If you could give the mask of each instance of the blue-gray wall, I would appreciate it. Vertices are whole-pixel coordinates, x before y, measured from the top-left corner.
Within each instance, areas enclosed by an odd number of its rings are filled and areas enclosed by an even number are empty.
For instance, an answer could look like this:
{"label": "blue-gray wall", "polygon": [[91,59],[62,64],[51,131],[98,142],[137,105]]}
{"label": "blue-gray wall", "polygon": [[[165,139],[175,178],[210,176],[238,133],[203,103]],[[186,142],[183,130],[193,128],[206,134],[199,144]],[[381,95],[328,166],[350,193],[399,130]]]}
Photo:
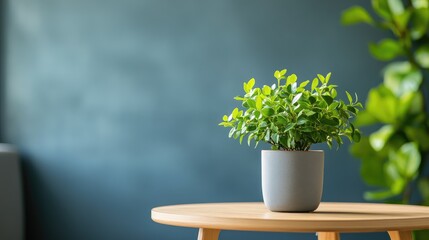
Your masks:
{"label": "blue-gray wall", "polygon": [[[273,83],[272,71],[286,67],[306,80],[318,73],[334,72],[332,81],[364,98],[369,88],[379,84],[381,64],[369,57],[365,43],[379,38],[378,32],[365,26],[344,29],[339,23],[340,12],[357,1],[313,1],[187,0],[174,1],[146,0],[9,0],[7,9],[5,89],[3,139],[18,146],[22,152],[26,199],[28,239],[58,240],[129,239],[196,239],[196,230],[164,226],[151,222],[150,208],[161,205],[185,203],[230,201],[261,201],[259,150],[269,146],[252,149],[227,138],[228,130],[217,126],[223,114],[229,112],[236,104],[232,97],[242,93],[242,82],[254,76],[259,84]],[[359,176],[359,162],[348,155],[347,146],[337,151],[327,151],[323,201],[361,201],[365,187]],[[223,232],[220,239],[315,239],[314,234],[298,234]],[[346,235],[346,239],[361,239],[365,236]],[[328,149],[323,144],[315,148]]]}

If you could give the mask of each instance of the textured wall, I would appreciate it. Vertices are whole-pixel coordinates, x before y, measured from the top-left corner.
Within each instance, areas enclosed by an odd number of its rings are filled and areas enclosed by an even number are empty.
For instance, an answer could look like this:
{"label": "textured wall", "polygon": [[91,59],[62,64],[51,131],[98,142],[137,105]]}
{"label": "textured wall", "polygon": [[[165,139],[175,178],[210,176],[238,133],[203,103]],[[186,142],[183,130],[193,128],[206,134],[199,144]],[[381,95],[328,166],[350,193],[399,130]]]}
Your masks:
{"label": "textured wall", "polygon": [[[367,90],[381,81],[379,74],[380,64],[368,56],[366,41],[378,39],[377,32],[366,27],[345,28],[339,25],[340,12],[354,2],[341,0],[317,1],[182,0],[178,1],[134,0],[9,0],[8,5],[6,63],[4,139],[20,147],[24,157],[27,209],[27,235],[30,239],[61,240],[124,239],[196,239],[196,231],[159,225],[150,221],[150,209],[155,206],[169,204],[222,201],[261,201],[259,151],[267,145],[254,150],[227,138],[228,130],[217,126],[221,116],[236,106],[232,96],[241,94],[243,81],[255,76],[259,84],[273,83],[272,70],[286,67],[306,79],[318,73],[334,72],[332,81],[365,97]],[[359,176],[359,163],[350,157],[346,146],[340,150],[326,152],[326,161],[324,201],[360,201],[364,187]],[[221,239],[308,239],[315,239],[314,234],[297,234],[224,232]],[[363,236],[346,235],[347,239],[362,239]],[[327,149],[323,144],[315,148]]]}

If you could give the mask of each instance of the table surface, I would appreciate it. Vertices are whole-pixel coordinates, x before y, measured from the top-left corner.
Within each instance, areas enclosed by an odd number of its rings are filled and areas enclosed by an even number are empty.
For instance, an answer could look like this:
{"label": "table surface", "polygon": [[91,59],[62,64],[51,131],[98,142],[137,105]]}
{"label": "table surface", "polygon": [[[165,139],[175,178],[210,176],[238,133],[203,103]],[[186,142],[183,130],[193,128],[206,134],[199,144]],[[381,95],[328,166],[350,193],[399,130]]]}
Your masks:
{"label": "table surface", "polygon": [[259,231],[292,232],[365,232],[388,231],[398,231],[424,229],[429,229],[429,207],[409,205],[383,204],[366,203],[321,203],[319,207],[315,212],[307,213],[296,213],[272,212],[266,209],[263,203],[213,203],[176,205],[159,207],[152,209],[152,219],[156,222],[169,225],[187,227],[232,230]]}

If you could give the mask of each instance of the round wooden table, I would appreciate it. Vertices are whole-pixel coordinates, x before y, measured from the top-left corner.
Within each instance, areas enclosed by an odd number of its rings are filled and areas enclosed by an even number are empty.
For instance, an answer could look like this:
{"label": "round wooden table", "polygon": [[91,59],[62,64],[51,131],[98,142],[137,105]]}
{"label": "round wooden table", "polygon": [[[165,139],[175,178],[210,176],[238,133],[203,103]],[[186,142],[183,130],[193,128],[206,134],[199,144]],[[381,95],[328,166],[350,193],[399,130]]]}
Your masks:
{"label": "round wooden table", "polygon": [[429,207],[408,205],[361,203],[321,203],[319,207],[315,212],[307,213],[296,213],[272,212],[266,209],[263,203],[208,203],[206,204],[190,204],[159,207],[152,209],[152,219],[158,223],[176,226],[199,228],[198,240],[217,240],[221,230],[263,231],[278,232],[318,232],[318,240],[340,240],[339,232],[376,232],[387,231],[392,240],[412,240],[412,230],[429,229]]}

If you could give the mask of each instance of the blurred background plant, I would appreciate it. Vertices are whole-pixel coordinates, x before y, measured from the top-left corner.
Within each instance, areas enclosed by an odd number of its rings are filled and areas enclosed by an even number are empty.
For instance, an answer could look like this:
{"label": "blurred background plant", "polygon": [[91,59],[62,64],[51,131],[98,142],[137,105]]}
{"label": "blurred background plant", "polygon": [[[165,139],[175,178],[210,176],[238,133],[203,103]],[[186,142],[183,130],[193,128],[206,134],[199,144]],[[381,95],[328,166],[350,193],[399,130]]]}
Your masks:
{"label": "blurred background plant", "polygon": [[[370,90],[366,102],[366,110],[359,112],[355,125],[373,132],[366,136],[363,136],[361,142],[353,144],[350,150],[353,155],[362,160],[361,169],[361,175],[365,182],[374,188],[364,194],[365,199],[372,201],[381,201],[395,203],[429,205],[429,179],[428,172],[429,134],[428,91],[427,82],[429,66],[429,0],[412,0],[404,2],[400,0],[372,0],[373,15],[360,6],[353,6],[343,12],[341,20],[343,25],[350,25],[364,23],[390,33],[391,37],[383,39],[377,43],[369,43],[369,51],[377,60],[389,62],[383,70],[384,81],[376,87]],[[415,239],[429,239],[429,231],[415,232]]]}

